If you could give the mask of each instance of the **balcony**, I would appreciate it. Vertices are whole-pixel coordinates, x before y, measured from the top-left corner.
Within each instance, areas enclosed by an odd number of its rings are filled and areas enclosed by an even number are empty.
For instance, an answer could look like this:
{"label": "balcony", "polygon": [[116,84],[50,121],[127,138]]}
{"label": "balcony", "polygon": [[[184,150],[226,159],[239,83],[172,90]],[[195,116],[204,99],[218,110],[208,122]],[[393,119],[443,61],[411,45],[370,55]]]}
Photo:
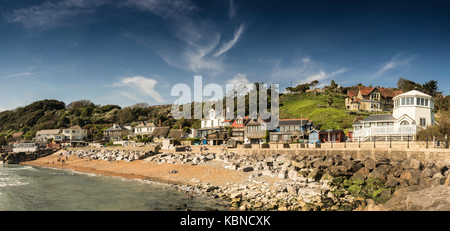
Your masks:
{"label": "balcony", "polygon": [[359,130],[354,130],[353,135],[355,141],[359,140],[364,141],[368,139],[369,137],[374,136],[408,136],[415,135],[418,130],[418,126],[416,125],[401,125],[397,126],[393,125],[395,126],[379,126],[363,128]]}

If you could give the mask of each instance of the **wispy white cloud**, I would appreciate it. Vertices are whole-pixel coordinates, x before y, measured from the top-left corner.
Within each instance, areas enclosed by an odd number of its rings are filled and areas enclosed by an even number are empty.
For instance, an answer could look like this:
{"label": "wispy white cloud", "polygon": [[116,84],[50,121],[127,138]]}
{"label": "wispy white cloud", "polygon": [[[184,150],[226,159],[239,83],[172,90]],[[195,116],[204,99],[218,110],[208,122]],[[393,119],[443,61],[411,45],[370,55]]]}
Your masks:
{"label": "wispy white cloud", "polygon": [[216,57],[224,53],[230,49],[235,45],[238,40],[244,29],[244,27],[242,23],[239,28],[235,31],[234,36],[234,38],[228,42],[223,44],[220,49],[217,53],[212,56],[214,56]]}
{"label": "wispy white cloud", "polygon": [[195,4],[189,1],[167,0],[154,0],[150,1],[138,0],[128,0],[124,5],[137,8],[143,11],[148,11],[167,20],[167,22],[175,37],[183,44],[175,49],[172,45],[168,45],[166,41],[144,37],[128,31],[125,35],[148,48],[156,51],[167,64],[180,69],[191,71],[197,73],[209,74],[213,76],[223,71],[225,67],[223,56],[222,54],[231,49],[242,35],[244,28],[243,24],[234,32],[234,36],[232,40],[225,42],[219,47],[223,27],[216,25],[213,21],[206,18],[198,19],[196,13],[201,11]]}
{"label": "wispy white cloud", "polygon": [[399,66],[409,65],[410,62],[418,58],[419,57],[415,54],[409,55],[404,52],[399,52],[387,63],[383,64],[382,68],[375,73],[372,77],[373,78],[377,77],[383,74],[387,71]]}
{"label": "wispy white cloud", "polygon": [[[146,78],[141,76],[135,76],[133,77],[122,78],[119,82],[112,83],[112,87],[128,87],[127,91],[120,91],[121,94],[131,99],[138,101],[142,101],[142,96],[146,97],[150,96],[154,99],[159,102],[165,102],[161,97],[159,93],[155,90],[155,86],[159,83],[155,80],[150,78]],[[144,100],[147,101],[149,100]]]}
{"label": "wispy white cloud", "polygon": [[8,78],[18,76],[28,75],[32,75],[36,73],[32,73],[26,72],[24,73],[22,73],[10,75],[4,77],[4,78]]}
{"label": "wispy white cloud", "polygon": [[94,12],[96,8],[107,3],[107,0],[64,0],[54,3],[47,1],[38,6],[32,6],[28,8],[23,8],[15,10],[11,13],[7,12],[2,15],[7,22],[14,23],[21,23],[29,34],[36,34],[46,30],[51,29],[67,22],[65,20],[81,14],[89,14]]}

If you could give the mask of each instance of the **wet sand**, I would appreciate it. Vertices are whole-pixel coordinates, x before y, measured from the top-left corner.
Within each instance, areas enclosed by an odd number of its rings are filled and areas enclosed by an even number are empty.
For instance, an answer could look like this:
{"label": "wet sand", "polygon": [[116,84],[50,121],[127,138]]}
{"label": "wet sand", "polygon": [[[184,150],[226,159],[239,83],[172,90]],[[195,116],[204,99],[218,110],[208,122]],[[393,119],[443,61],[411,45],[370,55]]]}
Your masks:
{"label": "wet sand", "polygon": [[[242,184],[248,181],[252,172],[245,172],[227,169],[223,167],[223,162],[216,160],[209,161],[206,163],[197,165],[185,164],[173,164],[167,163],[159,164],[155,162],[145,160],[139,160],[130,162],[122,161],[114,161],[94,160],[80,159],[76,156],[68,156],[68,160],[63,164],[56,160],[61,157],[65,160],[64,156],[60,155],[61,151],[57,153],[31,161],[20,163],[26,165],[74,170],[74,171],[126,178],[147,180],[171,184],[188,185],[195,185],[199,183],[192,179],[200,180],[203,183],[207,183],[219,186],[229,186],[229,184]],[[257,180],[269,183],[276,182],[278,179],[274,177],[262,176]],[[173,170],[177,170],[177,173],[168,173]]]}

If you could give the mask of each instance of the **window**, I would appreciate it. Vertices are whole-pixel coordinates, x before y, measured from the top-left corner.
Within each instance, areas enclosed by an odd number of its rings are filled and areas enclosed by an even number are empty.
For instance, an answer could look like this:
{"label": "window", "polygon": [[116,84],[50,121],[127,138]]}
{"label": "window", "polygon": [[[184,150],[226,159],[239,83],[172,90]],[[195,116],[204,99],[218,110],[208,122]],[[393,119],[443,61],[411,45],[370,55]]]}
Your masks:
{"label": "window", "polygon": [[424,118],[420,118],[420,126],[425,127],[426,125],[426,119]]}
{"label": "window", "polygon": [[414,105],[414,98],[412,96],[410,99],[411,104],[410,102],[410,105]]}
{"label": "window", "polygon": [[409,102],[410,98],[406,98],[406,105],[409,105]]}
{"label": "window", "polygon": [[416,98],[417,100],[416,101],[416,105],[420,105],[420,98]]}
{"label": "window", "polygon": [[280,131],[283,132],[284,132],[284,126],[280,126]]}
{"label": "window", "polygon": [[424,98],[421,98],[421,104],[419,104],[423,106],[424,104]]}
{"label": "window", "polygon": [[401,105],[405,105],[405,98],[402,98],[401,101]]}
{"label": "window", "polygon": [[428,99],[425,99],[425,106],[428,106]]}
{"label": "window", "polygon": [[403,123],[402,121],[400,125],[409,125],[409,122],[405,121],[403,121]]}
{"label": "window", "polygon": [[277,140],[277,135],[273,135],[273,140]]}

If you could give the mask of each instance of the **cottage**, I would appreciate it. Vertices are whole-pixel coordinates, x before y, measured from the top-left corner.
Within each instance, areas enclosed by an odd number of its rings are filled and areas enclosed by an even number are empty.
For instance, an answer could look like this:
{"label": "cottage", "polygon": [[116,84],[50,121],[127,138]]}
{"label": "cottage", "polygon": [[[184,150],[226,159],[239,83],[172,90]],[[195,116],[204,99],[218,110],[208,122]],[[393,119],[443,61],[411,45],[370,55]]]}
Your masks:
{"label": "cottage", "polygon": [[[45,130],[37,131],[36,134],[36,141],[41,142],[47,142],[48,139],[59,140],[61,140],[61,137],[63,137],[63,135],[61,135],[62,130],[60,129],[47,129],[49,130]],[[55,137],[56,135],[56,138],[60,138],[59,139],[55,139]]]}
{"label": "cottage", "polygon": [[387,140],[388,137],[402,140],[406,136],[414,136],[420,128],[422,128],[435,125],[434,106],[435,100],[431,96],[415,90],[413,90],[399,95],[393,98],[394,106],[393,114],[379,115],[371,115],[364,119],[353,124],[353,139],[363,141],[374,138]]}
{"label": "cottage", "polygon": [[231,133],[231,137],[233,137],[233,139],[239,142],[243,143],[245,139],[244,133],[245,125],[244,125],[246,121],[248,118],[248,116],[244,118],[243,118],[239,115],[238,115],[231,125],[232,128]]}
{"label": "cottage", "polygon": [[259,113],[253,112],[246,121],[244,125],[245,126],[244,131],[244,135],[245,139],[244,143],[258,144],[263,142],[263,137],[267,136],[266,135],[266,131],[267,123],[270,121],[263,119]]}
{"label": "cottage", "polygon": [[105,130],[104,129],[103,136],[107,139],[109,139],[115,141],[120,141],[125,136],[127,136],[131,134],[131,131],[123,126],[122,125],[114,124],[113,125],[113,126]]}
{"label": "cottage", "polygon": [[347,91],[347,96],[345,100],[345,105],[347,109],[352,110],[373,111],[371,112],[384,111],[392,111],[394,107],[394,103],[393,98],[398,95],[404,93],[400,91],[394,91],[389,88],[369,87],[359,86],[357,90],[353,89]]}
{"label": "cottage", "polygon": [[212,134],[221,134],[225,132],[224,125],[229,125],[231,121],[223,123],[224,121],[228,121],[225,119],[225,110],[217,111],[212,109],[208,111],[208,115],[201,119],[201,128],[197,130],[197,138],[201,138],[203,144],[220,144],[224,143],[226,136],[224,135],[209,135]]}
{"label": "cottage", "polygon": [[62,135],[64,136],[58,137],[60,136],[55,136],[55,140],[76,141],[82,141],[87,139],[87,129],[84,129],[77,125],[64,129],[62,129]]}
{"label": "cottage", "polygon": [[167,136],[166,137],[166,138],[171,139],[180,139],[182,136],[182,130],[180,129],[170,129],[170,130]]}
{"label": "cottage", "polygon": [[276,131],[270,133],[269,142],[289,142],[295,140],[302,140],[307,138],[309,132],[313,127],[313,122],[308,120],[308,118],[303,119],[279,119],[278,128],[277,126]]}
{"label": "cottage", "polygon": [[134,135],[142,135],[140,136],[146,135],[150,136],[151,135],[153,131],[157,126],[155,123],[151,122],[147,122],[141,121],[140,124],[134,127]]}
{"label": "cottage", "polygon": [[151,138],[156,142],[162,142],[163,139],[167,138],[167,134],[168,135],[170,130],[171,130],[169,126],[165,126],[163,127],[158,127],[154,128],[153,133],[152,131]]}

